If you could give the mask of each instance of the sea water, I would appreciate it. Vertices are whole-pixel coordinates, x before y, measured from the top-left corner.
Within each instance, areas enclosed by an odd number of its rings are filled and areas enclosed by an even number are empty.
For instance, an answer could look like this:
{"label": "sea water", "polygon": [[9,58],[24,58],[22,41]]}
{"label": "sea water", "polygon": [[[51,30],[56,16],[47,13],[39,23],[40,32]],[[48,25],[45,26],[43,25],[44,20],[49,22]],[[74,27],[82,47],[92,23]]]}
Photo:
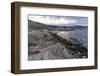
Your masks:
{"label": "sea water", "polygon": [[70,31],[59,31],[57,34],[65,39],[70,40],[72,38],[77,39],[78,42],[79,40],[80,44],[81,42],[83,46],[88,47],[88,28],[85,28],[81,29],[77,29]]}

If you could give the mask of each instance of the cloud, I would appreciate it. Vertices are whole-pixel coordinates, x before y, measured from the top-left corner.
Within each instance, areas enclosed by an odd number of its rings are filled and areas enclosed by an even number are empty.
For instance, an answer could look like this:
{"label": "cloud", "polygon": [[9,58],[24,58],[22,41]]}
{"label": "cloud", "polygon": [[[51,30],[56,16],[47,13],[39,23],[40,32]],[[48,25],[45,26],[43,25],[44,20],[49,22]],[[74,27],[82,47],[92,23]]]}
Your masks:
{"label": "cloud", "polygon": [[[73,17],[67,16],[69,17],[65,16],[67,17],[57,16],[49,16],[35,15],[29,15],[28,18],[30,20],[42,23],[52,25],[66,25],[67,27],[68,24],[71,25],[69,24],[74,25],[80,24],[81,25],[86,24],[87,19],[83,17],[84,18]],[[86,20],[85,21],[85,19],[86,19]]]}
{"label": "cloud", "polygon": [[59,24],[71,24],[76,22],[76,21],[72,19],[67,19],[61,18],[59,19],[54,22],[51,23],[56,24],[58,25]]}

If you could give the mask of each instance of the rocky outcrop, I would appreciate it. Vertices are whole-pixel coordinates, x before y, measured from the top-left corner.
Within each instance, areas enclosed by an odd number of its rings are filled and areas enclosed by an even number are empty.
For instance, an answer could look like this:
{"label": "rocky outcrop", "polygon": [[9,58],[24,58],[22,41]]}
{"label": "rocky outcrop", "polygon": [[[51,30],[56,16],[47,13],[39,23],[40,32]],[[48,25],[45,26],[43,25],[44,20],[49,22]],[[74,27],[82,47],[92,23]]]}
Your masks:
{"label": "rocky outcrop", "polygon": [[46,31],[47,32],[43,31],[45,32],[37,31],[33,31],[29,33],[29,47],[28,45],[29,49],[29,53],[28,51],[29,58],[27,59],[32,60],[47,60],[45,59],[49,60],[53,59],[51,60],[56,59],[71,59],[76,58],[72,55],[71,55],[65,47],[65,46],[60,43],[61,42],[55,41],[55,40],[53,36],[48,32]]}

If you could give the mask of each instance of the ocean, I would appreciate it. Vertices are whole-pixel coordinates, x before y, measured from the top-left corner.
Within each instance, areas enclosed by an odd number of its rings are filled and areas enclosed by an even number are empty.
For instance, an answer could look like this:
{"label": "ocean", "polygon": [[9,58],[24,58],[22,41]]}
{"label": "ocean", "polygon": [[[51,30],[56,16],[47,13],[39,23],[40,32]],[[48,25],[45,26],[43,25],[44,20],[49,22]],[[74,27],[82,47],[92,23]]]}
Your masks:
{"label": "ocean", "polygon": [[62,37],[66,39],[71,39],[72,38],[76,39],[81,43],[82,43],[83,46],[88,47],[88,28],[82,28],[84,29],[79,30],[81,29],[78,29],[70,31],[59,31],[57,34]]}

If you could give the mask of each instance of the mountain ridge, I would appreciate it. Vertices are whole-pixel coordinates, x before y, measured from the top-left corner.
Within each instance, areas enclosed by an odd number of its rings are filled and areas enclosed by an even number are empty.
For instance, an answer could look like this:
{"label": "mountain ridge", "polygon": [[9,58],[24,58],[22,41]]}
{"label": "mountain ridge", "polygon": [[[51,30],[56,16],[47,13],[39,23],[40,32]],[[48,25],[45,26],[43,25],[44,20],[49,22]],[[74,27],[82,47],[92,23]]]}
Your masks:
{"label": "mountain ridge", "polygon": [[74,26],[60,26],[54,25],[56,26],[52,25],[53,26],[45,24],[33,21],[29,20],[28,21],[28,25],[29,29],[33,30],[31,29],[38,30],[43,30],[41,29],[52,30],[53,31],[54,30],[67,31],[73,30],[76,29],[81,29],[89,27],[87,26],[82,26],[78,25]]}

